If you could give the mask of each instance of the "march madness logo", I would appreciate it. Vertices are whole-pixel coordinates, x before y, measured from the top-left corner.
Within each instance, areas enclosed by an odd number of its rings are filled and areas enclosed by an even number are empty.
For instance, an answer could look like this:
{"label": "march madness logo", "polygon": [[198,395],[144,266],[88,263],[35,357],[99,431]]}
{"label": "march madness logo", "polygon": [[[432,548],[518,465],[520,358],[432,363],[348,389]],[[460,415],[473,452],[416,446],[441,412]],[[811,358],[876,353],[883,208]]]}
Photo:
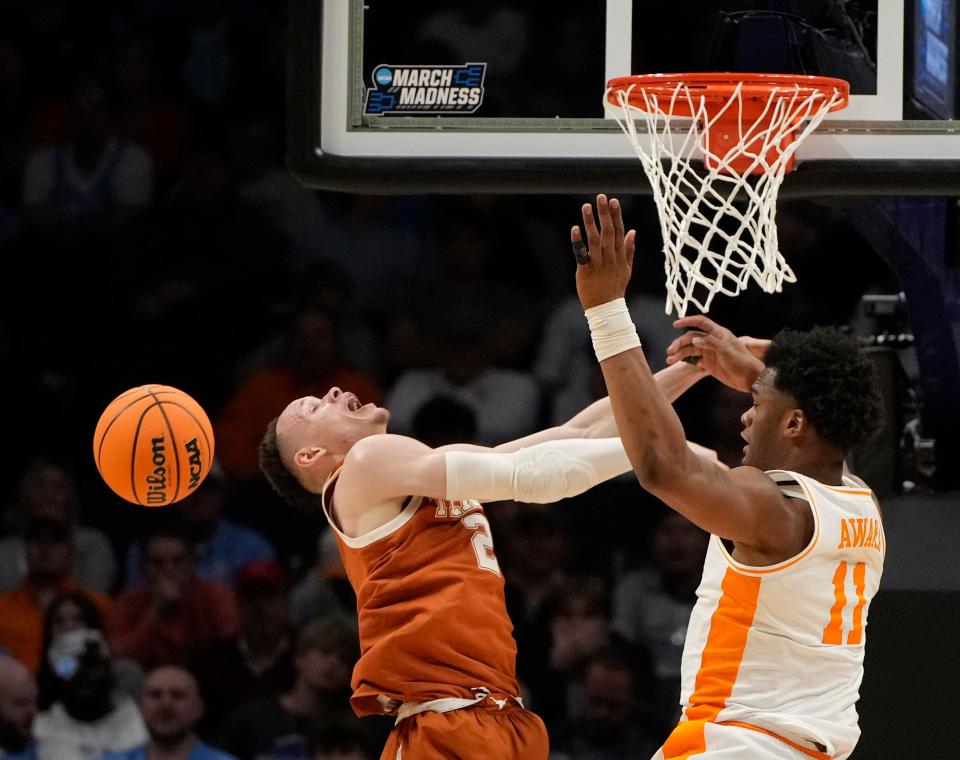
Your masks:
{"label": "march madness logo", "polygon": [[365,114],[376,115],[401,113],[406,114],[475,113],[482,103],[486,63],[471,63],[457,66],[397,66],[382,64],[375,68],[372,75],[373,87],[367,89]]}

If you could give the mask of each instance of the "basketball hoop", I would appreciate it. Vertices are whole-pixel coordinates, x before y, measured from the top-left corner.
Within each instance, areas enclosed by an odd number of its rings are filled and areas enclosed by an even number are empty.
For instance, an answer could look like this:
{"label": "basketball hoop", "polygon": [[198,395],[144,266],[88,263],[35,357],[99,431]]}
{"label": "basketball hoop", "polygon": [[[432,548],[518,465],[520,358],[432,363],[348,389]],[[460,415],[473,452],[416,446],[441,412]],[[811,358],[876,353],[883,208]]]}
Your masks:
{"label": "basketball hoop", "polygon": [[[691,303],[706,313],[716,293],[736,296],[753,278],[767,293],[780,292],[783,282],[795,282],[795,276],[779,251],[775,221],[777,194],[786,173],[795,169],[797,147],[816,129],[827,113],[847,106],[850,84],[840,79],[799,75],[719,73],[659,74],[615,78],[609,82],[604,101],[620,109],[613,116],[628,137],[651,184],[661,224],[666,259],[667,293],[666,312],[683,316]],[[691,162],[702,156],[704,169],[700,172]],[[646,132],[637,132],[637,119],[646,123]]]}

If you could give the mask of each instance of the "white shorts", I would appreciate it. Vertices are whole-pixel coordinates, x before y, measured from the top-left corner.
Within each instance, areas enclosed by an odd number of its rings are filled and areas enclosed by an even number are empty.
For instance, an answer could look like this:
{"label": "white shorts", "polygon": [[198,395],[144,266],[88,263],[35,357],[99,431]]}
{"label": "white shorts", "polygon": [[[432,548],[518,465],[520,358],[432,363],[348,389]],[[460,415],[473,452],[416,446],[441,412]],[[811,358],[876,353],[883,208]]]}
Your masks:
{"label": "white shorts", "polygon": [[[687,737],[676,737],[676,730],[669,741],[650,760],[671,760],[671,758],[697,760],[803,760],[808,757],[821,758],[829,757],[818,752],[793,747],[785,741],[758,731],[737,726],[704,723],[702,737],[698,730],[690,730]],[[695,729],[694,722],[690,723],[689,729]]]}

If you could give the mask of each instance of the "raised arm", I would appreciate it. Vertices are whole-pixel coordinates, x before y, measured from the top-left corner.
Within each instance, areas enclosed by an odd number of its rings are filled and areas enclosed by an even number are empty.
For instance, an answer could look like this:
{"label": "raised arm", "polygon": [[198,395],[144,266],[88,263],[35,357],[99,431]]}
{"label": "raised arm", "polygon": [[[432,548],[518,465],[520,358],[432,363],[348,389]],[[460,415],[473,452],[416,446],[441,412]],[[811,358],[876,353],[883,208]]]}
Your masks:
{"label": "raised arm", "polygon": [[382,525],[395,515],[399,505],[409,494],[451,500],[514,500],[533,503],[549,503],[580,494],[599,483],[630,471],[630,464],[618,438],[586,439],[573,438],[539,443],[511,452],[499,452],[481,449],[466,451],[449,448],[432,449],[415,439],[393,435],[374,435],[361,440],[353,446],[344,461],[334,497],[336,514],[345,533],[359,535]]}
{"label": "raised arm", "polygon": [[[617,436],[618,432],[609,397],[609,395],[595,402],[576,415],[561,427],[573,432],[578,437],[587,437],[591,438]],[[660,370],[654,374],[654,380],[663,395],[672,403],[707,374],[695,365],[684,362],[679,362]]]}
{"label": "raised arm", "polygon": [[[596,224],[591,205],[583,206],[583,217],[589,248],[589,261],[577,267],[577,291],[591,323],[592,335],[623,444],[641,485],[705,530],[762,551],[774,551],[792,542],[795,533],[794,516],[771,479],[756,468],[741,467],[724,473],[688,450],[682,426],[670,403],[659,390],[643,354],[622,299],[631,273],[633,253],[633,233],[624,234],[619,203],[600,195],[597,200],[600,228]],[[582,239],[577,226],[570,233],[575,243]]]}
{"label": "raised arm", "polygon": [[[606,438],[619,436],[609,397],[604,397],[592,403],[563,424],[534,433],[527,436],[492,447],[493,452],[509,452],[543,442],[573,438]],[[692,364],[681,362],[657,372],[654,377],[656,383],[666,398],[672,403],[707,374]],[[482,447],[455,444],[445,450],[482,450]]]}

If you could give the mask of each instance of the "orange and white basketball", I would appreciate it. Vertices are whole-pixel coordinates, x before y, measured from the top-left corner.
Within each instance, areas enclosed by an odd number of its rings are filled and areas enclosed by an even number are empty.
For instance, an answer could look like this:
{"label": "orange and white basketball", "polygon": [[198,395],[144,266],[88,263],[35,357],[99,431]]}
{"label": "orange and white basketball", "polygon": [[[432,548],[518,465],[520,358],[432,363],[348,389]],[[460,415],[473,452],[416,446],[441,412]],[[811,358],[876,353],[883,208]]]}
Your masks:
{"label": "orange and white basketball", "polygon": [[151,507],[165,506],[181,500],[195,491],[209,471],[214,453],[214,438],[211,424],[203,408],[189,395],[173,387],[161,385],[144,385],[129,390],[121,394],[106,407],[97,424],[93,442],[94,459],[101,477],[116,494],[131,503]]}

